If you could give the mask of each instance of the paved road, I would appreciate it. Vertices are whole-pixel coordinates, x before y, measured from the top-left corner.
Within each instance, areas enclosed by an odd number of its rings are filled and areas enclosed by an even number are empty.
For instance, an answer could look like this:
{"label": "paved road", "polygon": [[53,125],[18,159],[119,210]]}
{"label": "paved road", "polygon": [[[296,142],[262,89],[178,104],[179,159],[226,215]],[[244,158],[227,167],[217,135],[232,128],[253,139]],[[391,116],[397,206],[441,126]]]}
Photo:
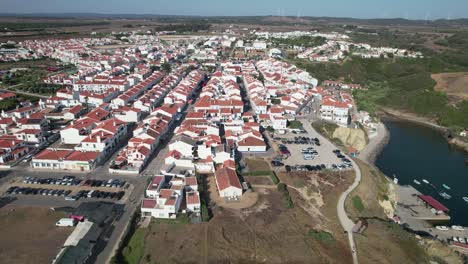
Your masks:
{"label": "paved road", "polygon": [[[353,234],[352,230],[355,224],[348,216],[345,209],[345,202],[349,194],[359,185],[361,178],[361,172],[357,164],[352,159],[348,157],[350,159],[356,174],[355,179],[351,186],[344,192],[340,195],[339,200],[337,206],[337,212],[340,223],[343,228],[347,233],[350,246],[353,258],[353,263],[358,264],[358,261],[356,247],[354,241]],[[305,121],[307,122],[303,122],[304,127],[309,133],[314,132],[317,136],[322,144],[327,145],[334,145],[333,150],[338,148],[330,141],[319,133],[310,125],[310,121]]]}
{"label": "paved road", "polygon": [[358,263],[357,253],[355,243],[354,244],[353,232],[352,230],[355,224],[348,216],[345,209],[345,202],[349,194],[359,185],[361,178],[361,173],[360,169],[354,160],[350,159],[352,163],[353,167],[355,171],[355,179],[352,185],[344,192],[340,196],[337,206],[337,210],[339,219],[342,226],[347,233],[350,246],[353,257],[353,263],[356,264]]}
{"label": "paved road", "polygon": [[7,88],[3,89],[0,89],[0,91],[5,92],[15,92],[13,93],[24,95],[36,97],[45,99],[51,97],[49,96],[43,95],[32,93],[16,90],[11,88],[17,87],[22,85],[23,84],[19,84],[17,85],[11,86]]}

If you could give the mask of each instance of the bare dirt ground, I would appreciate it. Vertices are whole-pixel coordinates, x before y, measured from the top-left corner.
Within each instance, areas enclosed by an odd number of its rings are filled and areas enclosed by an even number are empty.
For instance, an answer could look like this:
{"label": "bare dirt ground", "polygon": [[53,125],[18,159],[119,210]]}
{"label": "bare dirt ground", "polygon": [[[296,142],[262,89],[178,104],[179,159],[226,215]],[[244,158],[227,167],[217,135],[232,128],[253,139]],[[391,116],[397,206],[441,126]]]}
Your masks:
{"label": "bare dirt ground", "polygon": [[[319,241],[307,234],[309,230],[317,228],[323,221],[322,216],[312,215],[305,211],[300,205],[306,201],[291,188],[290,192],[293,200],[297,206],[290,209],[283,207],[281,194],[277,190],[265,189],[258,189],[259,199],[255,206],[247,209],[239,210],[220,208],[214,209],[214,217],[207,223],[192,225],[150,224],[146,238],[144,259],[151,259],[150,263],[349,263],[351,258],[347,248],[346,240],[341,232],[333,232],[334,241]],[[332,214],[336,214],[336,206],[333,206]]]}
{"label": "bare dirt ground", "polygon": [[72,232],[73,228],[56,227],[55,224],[57,220],[65,216],[63,213],[53,212],[48,207],[21,207],[8,205],[0,209],[0,258],[2,263],[50,263],[56,255],[68,236]]}
{"label": "bare dirt ground", "polygon": [[257,185],[270,185],[274,186],[274,185],[269,176],[243,176],[244,180],[254,186]]}
{"label": "bare dirt ground", "polygon": [[437,83],[434,90],[446,92],[451,102],[456,103],[464,99],[468,99],[468,72],[458,72],[454,73],[446,73],[432,74],[431,76]]}

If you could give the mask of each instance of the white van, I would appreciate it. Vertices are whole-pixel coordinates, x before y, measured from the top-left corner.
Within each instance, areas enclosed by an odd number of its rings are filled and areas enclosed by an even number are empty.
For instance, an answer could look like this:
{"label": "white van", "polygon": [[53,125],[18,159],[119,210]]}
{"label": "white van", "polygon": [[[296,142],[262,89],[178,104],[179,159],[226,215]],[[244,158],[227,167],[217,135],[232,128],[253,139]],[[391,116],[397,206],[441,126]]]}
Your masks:
{"label": "white van", "polygon": [[63,218],[59,220],[56,224],[56,226],[65,227],[71,227],[75,226],[76,222],[76,220],[72,218]]}
{"label": "white van", "polygon": [[310,154],[304,154],[303,157],[304,160],[313,160],[314,159],[314,155]]}
{"label": "white van", "polygon": [[91,198],[92,197],[94,192],[95,192],[95,190],[91,190],[87,195],[88,198]]}

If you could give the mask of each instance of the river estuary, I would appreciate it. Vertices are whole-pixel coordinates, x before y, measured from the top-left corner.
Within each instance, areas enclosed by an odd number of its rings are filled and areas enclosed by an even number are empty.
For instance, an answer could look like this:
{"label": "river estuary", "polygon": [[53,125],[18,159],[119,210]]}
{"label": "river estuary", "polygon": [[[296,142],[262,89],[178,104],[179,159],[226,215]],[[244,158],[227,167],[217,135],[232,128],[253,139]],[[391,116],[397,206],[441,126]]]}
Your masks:
{"label": "river estuary", "polygon": [[[400,185],[411,185],[418,189],[421,193],[431,195],[444,205],[450,209],[450,215],[452,219],[450,224],[454,224],[468,226],[468,203],[461,198],[468,195],[468,167],[464,162],[468,158],[468,154],[449,145],[441,133],[435,130],[422,125],[408,122],[391,120],[384,122],[390,133],[390,140],[378,156],[376,162],[376,166],[383,172],[391,178],[394,174],[398,178]],[[453,197],[448,200],[441,197],[438,193],[444,191]],[[441,185],[445,184],[451,188],[450,191]],[[413,182],[414,178],[422,184],[419,185]],[[422,179],[426,179],[430,184],[423,183]]]}

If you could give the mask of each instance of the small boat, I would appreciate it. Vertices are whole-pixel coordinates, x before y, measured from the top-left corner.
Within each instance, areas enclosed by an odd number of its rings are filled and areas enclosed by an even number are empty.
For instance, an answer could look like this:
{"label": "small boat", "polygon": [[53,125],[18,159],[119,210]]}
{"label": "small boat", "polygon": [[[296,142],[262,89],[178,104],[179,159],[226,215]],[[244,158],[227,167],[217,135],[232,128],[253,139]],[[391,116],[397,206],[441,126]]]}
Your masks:
{"label": "small boat", "polygon": [[444,192],[440,192],[439,195],[445,199],[451,199],[451,195],[448,194]]}
{"label": "small boat", "polygon": [[460,231],[464,231],[465,229],[465,228],[461,226],[454,225],[450,227],[454,230]]}
{"label": "small boat", "polygon": [[468,197],[463,197],[463,200],[466,202],[468,202]]}
{"label": "small boat", "polygon": [[422,184],[421,183],[421,182],[415,179],[414,178],[413,182],[418,185]]}
{"label": "small boat", "polygon": [[429,184],[429,181],[425,180],[427,179],[422,179],[423,182],[427,184]]}
{"label": "small boat", "polygon": [[443,184],[442,185],[443,187],[448,190],[451,190],[451,187],[447,186],[449,185]]}
{"label": "small boat", "polygon": [[438,230],[444,231],[448,231],[450,229],[446,226],[436,226],[435,228]]}

